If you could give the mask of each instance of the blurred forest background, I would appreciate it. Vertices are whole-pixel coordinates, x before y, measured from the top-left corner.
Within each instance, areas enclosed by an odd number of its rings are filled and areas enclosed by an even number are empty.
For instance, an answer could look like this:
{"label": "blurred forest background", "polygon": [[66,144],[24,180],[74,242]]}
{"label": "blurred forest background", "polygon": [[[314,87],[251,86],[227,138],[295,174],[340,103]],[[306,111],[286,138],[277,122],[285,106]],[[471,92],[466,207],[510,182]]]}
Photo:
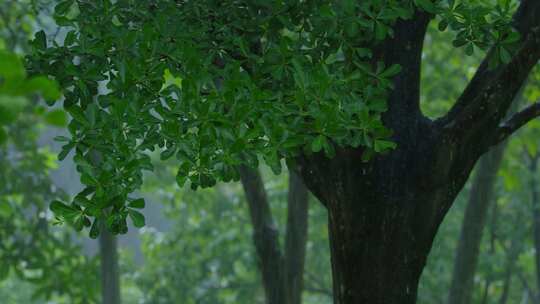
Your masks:
{"label": "blurred forest background", "polygon": [[[0,303],[209,303],[264,303],[264,285],[260,269],[266,267],[264,250],[274,250],[273,254],[287,258],[284,271],[294,275],[298,273],[303,303],[320,304],[333,302],[326,211],[305,189],[294,176],[272,174],[268,168],[261,167],[259,172],[249,172],[255,182],[221,184],[209,190],[178,189],[175,182],[175,163],[161,163],[154,173],[148,175],[142,194],[147,202],[145,209],[146,225],[140,229],[130,227],[128,234],[117,237],[104,233],[95,241],[65,225],[57,225],[47,205],[56,198],[66,198],[82,189],[70,154],[63,163],[56,160],[62,146],[53,138],[64,135],[67,116],[61,109],[49,108],[36,97],[22,107],[16,121],[0,126],[4,131],[0,148]],[[421,281],[417,303],[466,303],[459,299],[470,298],[472,303],[540,303],[540,186],[539,149],[540,121],[535,120],[509,141],[491,152],[483,158],[440,229]],[[427,37],[422,74],[423,111],[433,117],[447,110],[472,75],[482,55],[465,56],[464,51],[446,43],[444,35],[433,26]],[[61,45],[67,35],[55,26],[53,16],[55,1],[0,0],[0,50],[9,51],[23,58],[29,47],[29,41],[37,31],[43,30]],[[522,105],[540,99],[540,70],[537,66],[519,98]],[[252,241],[268,222],[274,223],[276,240],[267,246]],[[264,213],[264,223],[257,222],[252,216],[258,212]],[[9,65],[5,54],[0,60],[0,67]],[[78,14],[76,6],[65,7],[72,14]],[[256,210],[255,201],[269,208]]]}

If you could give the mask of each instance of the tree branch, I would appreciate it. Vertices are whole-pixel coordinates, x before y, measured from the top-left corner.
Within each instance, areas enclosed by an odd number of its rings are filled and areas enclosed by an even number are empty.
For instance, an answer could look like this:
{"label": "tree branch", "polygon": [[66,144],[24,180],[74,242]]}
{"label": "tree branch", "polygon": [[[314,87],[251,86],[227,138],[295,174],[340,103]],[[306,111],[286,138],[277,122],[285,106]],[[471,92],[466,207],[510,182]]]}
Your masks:
{"label": "tree branch", "polygon": [[456,103],[446,116],[436,122],[451,134],[459,136],[466,134],[481,134],[485,137],[485,130],[494,130],[505,115],[515,96],[528,76],[531,70],[540,58],[540,1],[532,0],[523,0],[514,18],[514,26],[522,34],[522,42],[520,47],[509,63],[494,69],[488,69],[491,56],[495,56],[495,49],[490,51],[478,69],[476,73]]}
{"label": "tree branch", "polygon": [[511,135],[530,121],[536,117],[540,116],[540,100],[519,112],[515,114],[509,119],[504,123],[497,128],[496,133],[495,140],[493,144],[499,143],[505,140]]}

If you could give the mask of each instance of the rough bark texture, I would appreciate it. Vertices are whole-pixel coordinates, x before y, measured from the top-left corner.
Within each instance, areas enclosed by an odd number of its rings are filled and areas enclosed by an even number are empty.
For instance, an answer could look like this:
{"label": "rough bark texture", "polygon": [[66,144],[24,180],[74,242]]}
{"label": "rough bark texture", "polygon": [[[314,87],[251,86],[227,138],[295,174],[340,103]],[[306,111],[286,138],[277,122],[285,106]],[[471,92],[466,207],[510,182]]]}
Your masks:
{"label": "rough bark texture", "polygon": [[103,304],[121,304],[120,289],[119,271],[118,262],[117,241],[116,237],[103,227],[99,238],[101,265],[101,280],[102,298]]}
{"label": "rough bark texture", "polygon": [[462,225],[461,232],[455,259],[452,281],[448,301],[449,304],[467,304],[471,302],[472,292],[474,283],[473,280],[476,270],[482,236],[486,221],[486,219],[492,200],[497,173],[501,163],[505,148],[504,144],[484,155],[480,161],[472,186]]}
{"label": "rough bark texture", "polygon": [[302,304],[303,281],[308,221],[308,192],[302,181],[295,173],[291,172],[289,177],[288,210],[287,225],[285,239],[285,251],[283,255],[279,242],[279,235],[272,216],[263,181],[258,171],[244,166],[239,168],[241,180],[249,207],[250,215],[254,232],[253,238],[256,249],[263,281],[267,304]]}
{"label": "rough bark texture", "polygon": [[398,147],[389,153],[377,156],[368,163],[361,162],[362,149],[336,148],[336,156],[331,160],[320,154],[304,155],[297,159],[297,169],[308,187],[328,209],[333,275],[334,304],[415,304],[418,281],[439,225],[466,181],[478,158],[492,146],[505,138],[508,133],[502,121],[515,96],[540,56],[540,39],[537,34],[540,23],[540,0],[523,0],[516,18],[516,26],[524,38],[518,51],[509,64],[490,70],[487,64],[491,52],[451,111],[439,120],[432,121],[423,116],[419,109],[419,78],[423,39],[430,16],[418,12],[411,20],[397,22],[394,27],[395,37],[377,46],[374,53],[377,60],[381,60],[388,64],[400,64],[403,69],[394,79],[394,89],[388,99],[388,111],[383,114],[384,124],[394,131],[392,138]]}

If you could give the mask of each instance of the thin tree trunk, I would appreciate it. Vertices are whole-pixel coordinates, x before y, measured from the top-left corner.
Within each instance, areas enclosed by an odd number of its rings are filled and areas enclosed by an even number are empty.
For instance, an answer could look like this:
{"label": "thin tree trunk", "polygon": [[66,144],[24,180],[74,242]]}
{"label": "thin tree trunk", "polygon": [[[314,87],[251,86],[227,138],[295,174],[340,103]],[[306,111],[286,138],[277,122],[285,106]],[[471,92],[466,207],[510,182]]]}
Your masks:
{"label": "thin tree trunk", "polygon": [[536,271],[537,291],[538,293],[537,298],[540,298],[540,196],[537,183],[537,176],[538,172],[537,168],[540,155],[534,155],[530,160],[529,170],[531,175],[530,180],[531,197],[532,209],[533,221],[534,239],[535,253]]}
{"label": "thin tree trunk", "polygon": [[249,207],[250,216],[253,228],[253,239],[259,261],[259,267],[261,271],[267,304],[280,304],[285,303],[286,295],[284,281],[283,259],[284,258],[280,249],[278,231],[272,216],[266,193],[262,179],[258,171],[241,165],[239,169],[241,180]]}
{"label": "thin tree trunk", "polygon": [[119,271],[118,262],[117,241],[116,237],[109,232],[105,227],[102,227],[99,239],[101,263],[101,277],[102,299],[102,304],[121,304],[120,289]]}
{"label": "thin tree trunk", "polygon": [[[504,276],[503,290],[499,299],[499,304],[506,304],[508,300],[509,292],[511,284],[512,277],[514,273],[517,259],[521,251],[521,238],[518,237],[511,240],[510,248],[506,248],[506,267],[505,271]],[[505,244],[502,244],[503,249]]]}
{"label": "thin tree trunk", "polygon": [[467,304],[471,302],[473,286],[474,284],[473,279],[476,270],[481,240],[489,208],[492,201],[493,190],[498,170],[500,166],[504,152],[506,144],[503,144],[484,155],[479,162],[479,166],[474,179],[464,217],[454,265],[453,275],[449,295],[448,304]]}
{"label": "thin tree trunk", "polygon": [[249,207],[250,215],[254,232],[253,238],[259,260],[259,267],[261,271],[267,304],[301,304],[303,288],[303,277],[307,236],[308,218],[308,192],[301,179],[294,173],[290,171],[288,201],[288,212],[285,247],[285,254],[283,254],[279,243],[279,237],[268,201],[262,178],[257,170],[242,166],[239,169],[241,180]]}
{"label": "thin tree trunk", "polygon": [[304,271],[306,248],[308,225],[308,191],[300,177],[293,172],[290,172],[289,178],[288,209],[287,227],[285,245],[285,259],[286,285],[288,304],[302,304],[302,294],[304,287]]}
{"label": "thin tree trunk", "polygon": [[[490,240],[489,255],[494,257],[495,251],[495,243],[497,234],[498,212],[498,205],[496,201],[494,201],[490,222]],[[493,271],[490,267],[485,283],[481,304],[486,304],[488,300],[489,289],[493,280]]]}

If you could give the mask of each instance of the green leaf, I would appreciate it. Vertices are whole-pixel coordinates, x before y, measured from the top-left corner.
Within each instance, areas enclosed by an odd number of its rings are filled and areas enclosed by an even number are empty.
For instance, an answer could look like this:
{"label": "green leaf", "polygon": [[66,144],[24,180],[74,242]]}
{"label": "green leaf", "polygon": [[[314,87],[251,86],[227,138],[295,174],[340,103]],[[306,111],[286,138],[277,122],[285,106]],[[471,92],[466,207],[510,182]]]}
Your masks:
{"label": "green leaf", "polygon": [[393,142],[385,140],[377,139],[374,142],[374,151],[379,153],[387,150],[395,149],[398,146]]}
{"label": "green leaf", "polygon": [[84,126],[88,127],[91,125],[90,124],[84,113],[81,108],[75,105],[67,108],[66,109],[70,114],[73,118],[74,120],[80,123]]}
{"label": "green leaf", "polygon": [[42,29],[41,31],[39,31],[35,34],[33,42],[32,42],[35,48],[42,51],[46,50],[47,46],[46,34],[45,33]]}
{"label": "green leaf", "polygon": [[0,94],[0,125],[8,124],[14,122],[27,104],[27,99],[23,97],[17,96],[18,97],[4,95]]}
{"label": "green leaf", "polygon": [[68,118],[65,112],[66,111],[64,111],[60,109],[56,109],[46,113],[44,119],[47,124],[57,127],[64,127],[66,126],[68,122]]}
{"label": "green leaf", "polygon": [[93,239],[96,239],[99,235],[100,234],[99,219],[95,219],[93,222],[89,232],[89,237]]}
{"label": "green leaf", "polygon": [[128,207],[139,209],[143,209],[145,206],[145,200],[143,198],[139,198],[132,201],[128,204]]}
{"label": "green leaf", "polygon": [[55,101],[61,97],[61,93],[56,82],[47,78],[43,76],[40,76],[29,79],[24,86],[26,90],[30,93],[40,93],[45,100],[51,101]]}
{"label": "green leaf", "polygon": [[162,152],[161,151],[160,158],[162,160],[166,160],[173,156],[176,151],[176,146],[171,146],[173,147],[168,148]]}
{"label": "green leaf", "polygon": [[74,0],[65,0],[67,1],[62,1],[58,3],[55,7],[54,12],[55,10],[55,14],[60,15],[60,16],[65,15],[74,3]]}
{"label": "green leaf", "polygon": [[20,80],[25,78],[26,74],[23,63],[17,55],[10,53],[6,51],[0,50],[0,78],[4,78],[10,80]]}
{"label": "green leaf", "polygon": [[316,153],[321,151],[326,143],[326,139],[325,136],[321,135],[319,135],[313,140],[311,144],[311,148],[312,152]]}
{"label": "green leaf", "polygon": [[456,38],[458,39],[453,40],[452,44],[456,47],[460,47],[468,43],[468,41],[464,39],[460,38]]}
{"label": "green leaf", "polygon": [[398,74],[402,69],[402,67],[398,64],[394,64],[379,74],[379,76],[385,78],[389,78],[394,76]]}
{"label": "green leaf", "polygon": [[429,0],[414,0],[415,4],[419,7],[427,12],[432,13],[436,13],[436,6]]}
{"label": "green leaf", "polygon": [[508,64],[512,59],[512,57],[510,53],[506,48],[502,47],[499,48],[500,59],[504,64]]}
{"label": "green leaf", "polygon": [[163,74],[164,82],[160,91],[162,91],[170,86],[174,86],[181,89],[182,87],[182,83],[183,79],[181,77],[177,77],[172,74],[169,69],[165,69]]}
{"label": "green leaf", "polygon": [[128,213],[135,227],[139,228],[145,226],[145,218],[143,214],[133,209],[128,209]]}
{"label": "green leaf", "polygon": [[441,31],[445,31],[447,29],[448,25],[448,21],[446,19],[442,19],[439,23],[438,25],[438,29]]}
{"label": "green leaf", "polygon": [[65,136],[56,136],[52,139],[55,141],[60,142],[69,142],[71,139]]}
{"label": "green leaf", "polygon": [[466,55],[471,56],[474,52],[474,44],[471,42],[469,42],[465,48],[465,51]]}
{"label": "green leaf", "polygon": [[512,44],[518,42],[521,38],[521,36],[519,32],[515,31],[511,31],[508,35],[502,42],[503,43],[508,44]]}
{"label": "green leaf", "polygon": [[57,200],[54,201],[50,203],[50,210],[56,215],[67,219],[68,220],[72,220],[77,216],[81,214],[81,211],[71,206],[65,204]]}
{"label": "green leaf", "polygon": [[67,145],[62,146],[62,150],[61,151],[58,155],[58,160],[62,161],[63,160],[65,159],[71,150],[75,145],[76,144],[69,142],[71,143],[65,144]]}

